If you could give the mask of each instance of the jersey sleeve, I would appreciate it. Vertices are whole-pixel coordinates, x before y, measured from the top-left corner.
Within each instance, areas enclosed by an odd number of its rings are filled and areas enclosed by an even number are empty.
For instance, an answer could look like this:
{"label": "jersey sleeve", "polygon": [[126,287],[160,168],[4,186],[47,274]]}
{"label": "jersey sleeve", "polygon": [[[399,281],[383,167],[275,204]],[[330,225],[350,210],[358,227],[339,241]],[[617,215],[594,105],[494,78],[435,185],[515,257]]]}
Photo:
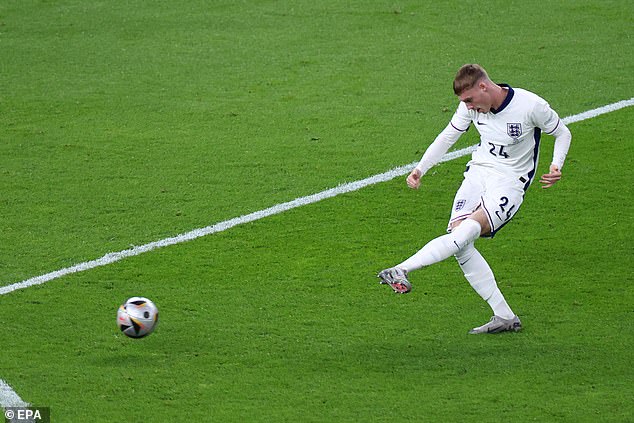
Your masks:
{"label": "jersey sleeve", "polygon": [[571,143],[571,134],[567,127],[561,120],[558,115],[549,105],[545,100],[540,99],[535,106],[533,116],[535,126],[539,127],[547,134],[555,136],[555,144],[552,163],[560,169],[562,168]]}
{"label": "jersey sleeve", "polygon": [[435,139],[426,150],[423,156],[416,167],[421,173],[421,175],[425,175],[430,168],[439,162],[442,157],[449,149],[469,127],[472,121],[469,111],[464,103],[461,101],[458,107],[450,122],[447,126]]}
{"label": "jersey sleeve", "polygon": [[440,161],[442,157],[459,138],[463,132],[455,129],[455,127],[450,123],[435,139],[426,150],[416,167],[420,172],[422,177],[429,169]]}
{"label": "jersey sleeve", "polygon": [[533,110],[533,122],[535,126],[540,128],[545,133],[550,135],[554,133],[562,123],[558,115],[545,100],[541,99],[536,104]]}
{"label": "jersey sleeve", "polygon": [[450,125],[458,131],[462,132],[466,132],[472,122],[474,117],[472,112],[468,110],[467,106],[464,102],[460,102],[456,111],[451,120]]}

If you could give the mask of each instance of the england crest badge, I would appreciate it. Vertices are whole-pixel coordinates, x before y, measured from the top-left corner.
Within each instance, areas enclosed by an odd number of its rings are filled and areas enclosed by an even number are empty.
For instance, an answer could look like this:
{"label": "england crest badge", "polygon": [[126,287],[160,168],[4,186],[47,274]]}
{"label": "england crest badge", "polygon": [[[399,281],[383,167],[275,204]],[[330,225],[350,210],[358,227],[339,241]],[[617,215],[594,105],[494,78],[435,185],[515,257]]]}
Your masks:
{"label": "england crest badge", "polygon": [[510,137],[515,139],[519,138],[522,134],[522,127],[521,123],[507,123],[507,133]]}

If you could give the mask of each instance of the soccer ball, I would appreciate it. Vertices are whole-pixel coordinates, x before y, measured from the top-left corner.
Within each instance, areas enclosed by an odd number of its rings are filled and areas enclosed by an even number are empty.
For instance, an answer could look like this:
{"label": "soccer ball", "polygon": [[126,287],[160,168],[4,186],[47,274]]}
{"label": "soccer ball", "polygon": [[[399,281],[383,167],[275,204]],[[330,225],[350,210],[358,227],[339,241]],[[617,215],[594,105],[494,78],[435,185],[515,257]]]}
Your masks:
{"label": "soccer ball", "polygon": [[150,334],[155,328],[158,322],[158,309],[152,301],[143,297],[132,297],[125,301],[119,308],[117,314],[117,323],[121,331],[127,336],[133,338],[141,338]]}

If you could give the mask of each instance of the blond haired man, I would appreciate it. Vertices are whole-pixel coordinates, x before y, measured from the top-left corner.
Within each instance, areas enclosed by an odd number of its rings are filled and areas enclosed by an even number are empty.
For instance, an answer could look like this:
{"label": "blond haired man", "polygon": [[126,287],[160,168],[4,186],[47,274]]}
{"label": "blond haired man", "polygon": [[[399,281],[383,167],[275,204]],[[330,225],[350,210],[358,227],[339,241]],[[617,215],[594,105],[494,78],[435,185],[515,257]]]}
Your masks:
{"label": "blond haired man", "polygon": [[490,266],[474,246],[474,241],[480,237],[493,237],[517,212],[523,201],[524,194],[533,181],[537,167],[541,132],[555,136],[554,152],[549,171],[540,178],[543,188],[548,188],[561,179],[561,172],[571,141],[571,133],[548,103],[540,97],[526,90],[492,82],[485,70],[477,64],[466,64],[459,69],[453,83],[454,91],[461,102],[450,122],[427,149],[418,164],[407,177],[407,185],[414,189],[419,188],[422,176],[435,164],[473,123],[480,135],[480,142],[469,161],[463,182],[455,196],[446,234],[432,240],[407,260],[379,273],[380,283],[387,284],[397,293],[407,293],[411,291],[408,273],[443,260],[454,255],[471,286],[491,307],[493,316],[490,321],[468,332],[474,334],[521,330],[521,321],[511,309],[498,287]]}

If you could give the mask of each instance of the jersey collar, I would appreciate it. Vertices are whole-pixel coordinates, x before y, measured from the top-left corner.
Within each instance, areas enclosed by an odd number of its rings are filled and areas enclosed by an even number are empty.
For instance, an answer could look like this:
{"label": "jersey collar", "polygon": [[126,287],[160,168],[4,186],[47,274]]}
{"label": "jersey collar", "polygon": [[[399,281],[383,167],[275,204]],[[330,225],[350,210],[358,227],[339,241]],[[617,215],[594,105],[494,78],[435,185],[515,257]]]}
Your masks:
{"label": "jersey collar", "polygon": [[514,96],[514,91],[512,87],[511,88],[508,84],[500,83],[502,84],[497,84],[502,87],[508,88],[508,92],[503,102],[500,106],[499,109],[495,109],[491,108],[490,112],[491,111],[494,115],[504,110],[508,105]]}

